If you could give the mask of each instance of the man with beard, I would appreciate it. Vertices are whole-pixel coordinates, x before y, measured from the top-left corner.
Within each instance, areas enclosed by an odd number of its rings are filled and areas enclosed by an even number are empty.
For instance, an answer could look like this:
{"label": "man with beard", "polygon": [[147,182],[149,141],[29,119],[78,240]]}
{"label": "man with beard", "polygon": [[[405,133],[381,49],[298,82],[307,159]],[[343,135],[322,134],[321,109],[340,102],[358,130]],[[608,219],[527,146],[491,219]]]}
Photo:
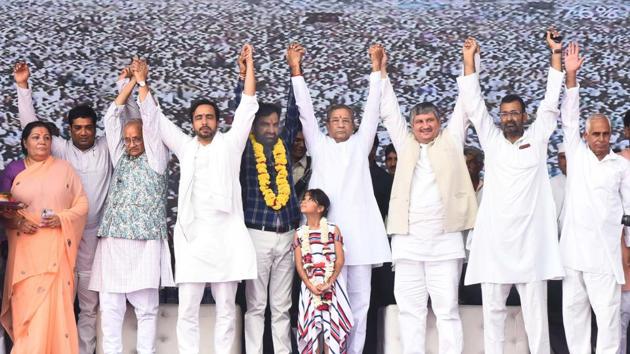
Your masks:
{"label": "man with beard", "polygon": [[551,29],[547,34],[547,43],[551,52],[551,67],[549,71],[545,99],[541,102],[536,119],[526,131],[524,127],[528,117],[524,102],[519,96],[511,94],[504,97],[500,105],[501,130],[497,128],[487,111],[482,95],[475,67],[474,48],[464,48],[464,76],[458,78],[459,89],[466,113],[476,129],[485,157],[484,191],[475,225],[465,282],[466,285],[481,283],[482,291],[485,352],[489,354],[503,353],[505,320],[507,315],[506,300],[513,284],[520,294],[524,322],[531,354],[545,354],[550,352],[547,312],[547,291],[546,280],[562,277],[564,272],[560,259],[555,211],[547,169],[547,149],[549,138],[557,126],[559,96],[564,75],[561,71],[561,43],[554,42]]}
{"label": "man with beard", "polygon": [[[92,108],[86,105],[78,105],[69,111],[67,118],[71,139],[67,140],[53,135],[52,154],[56,157],[66,160],[73,166],[79,175],[89,202],[88,218],[80,244],[76,263],[77,285],[77,295],[80,309],[77,324],[79,339],[79,353],[84,354],[93,354],[96,346],[96,313],[98,305],[98,293],[88,289],[90,280],[92,265],[97,244],[97,232],[101,221],[113,167],[110,161],[110,157],[106,140],[104,136],[96,138],[97,114]],[[17,85],[19,117],[22,127],[33,121],[37,120],[32,100],[32,91],[28,84],[30,72],[26,63],[17,63],[14,69],[14,77]],[[119,77],[117,84],[119,91],[128,79],[128,71]],[[130,111],[124,111],[123,116]],[[125,109],[130,109],[128,104]]]}
{"label": "man with beard", "polygon": [[179,289],[179,305],[176,331],[180,354],[199,354],[199,309],[205,286],[209,282],[216,305],[216,319],[214,337],[214,353],[230,353],[235,335],[235,297],[238,283],[243,280],[256,278],[256,252],[244,222],[241,189],[239,178],[241,159],[258,105],[255,95],[253,48],[248,44],[241,50],[241,57],[245,58],[246,68],[243,96],[239,105],[230,131],[226,133],[218,132],[219,109],[214,102],[204,99],[194,102],[190,110],[192,124],[196,137],[190,137],[164,116],[149,94],[143,117],[158,116],[159,134],[151,139],[160,139],[179,159],[181,172],[178,195],[178,213],[174,233],[175,265],[175,279]]}
{"label": "man with beard", "polygon": [[[275,353],[291,354],[290,322],[291,294],[294,272],[292,245],[294,236],[300,217],[297,197],[293,187],[291,149],[301,126],[293,92],[290,87],[286,118],[281,133],[279,128],[281,109],[276,104],[260,103],[254,119],[252,130],[243,153],[240,174],[240,179],[243,190],[243,201],[245,222],[255,248],[258,274],[257,278],[245,282],[245,290],[247,309],[245,316],[245,344],[247,353],[263,354],[263,337],[265,326],[265,313],[268,302],[270,307],[273,348]],[[304,51],[298,44],[294,43],[289,46],[287,59],[300,62]],[[238,60],[242,79],[247,69],[244,58]],[[238,103],[241,95],[243,79],[239,81],[236,92]]]}
{"label": "man with beard", "polygon": [[620,238],[624,227],[620,222],[624,214],[630,214],[630,162],[610,149],[611,123],[607,116],[597,113],[587,117],[583,141],[580,133],[579,120],[579,87],[576,76],[585,58],[579,57],[579,47],[577,43],[570,43],[565,53],[565,66],[567,75],[565,100],[562,106],[562,125],[568,168],[565,218],[560,243],[561,254],[566,273],[563,283],[563,315],[568,346],[571,353],[586,353],[591,351],[591,308],[595,314],[597,326],[597,353],[617,353],[620,346],[620,308],[621,286],[625,280],[621,262],[622,256]]}
{"label": "man with beard", "polygon": [[382,45],[374,45],[369,50],[372,66],[369,92],[361,125],[355,133],[354,114],[352,108],[346,105],[334,104],[329,107],[326,117],[327,136],[320,131],[309,92],[303,77],[301,68],[296,61],[290,61],[293,87],[299,111],[307,148],[312,157],[313,171],[308,188],[319,188],[325,191],[331,202],[329,219],[343,226],[346,253],[342,277],[346,278],[348,295],[355,324],[349,337],[348,353],[357,354],[363,351],[366,333],[367,315],[370,302],[371,278],[372,268],[392,260],[384,225],[372,189],[370,177],[368,156],[372,147],[378,123],[381,85],[380,72],[380,61],[383,55]]}

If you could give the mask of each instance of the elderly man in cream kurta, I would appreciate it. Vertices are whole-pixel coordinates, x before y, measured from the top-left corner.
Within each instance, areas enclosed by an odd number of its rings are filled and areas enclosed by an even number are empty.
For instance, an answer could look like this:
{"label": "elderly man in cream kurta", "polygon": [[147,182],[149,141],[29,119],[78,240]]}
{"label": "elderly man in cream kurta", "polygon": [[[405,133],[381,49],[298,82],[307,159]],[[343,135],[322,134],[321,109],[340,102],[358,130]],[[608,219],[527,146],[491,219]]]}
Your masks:
{"label": "elderly man in cream kurta", "polygon": [[[475,192],[468,174],[463,151],[467,125],[460,102],[456,103],[455,110],[447,128],[441,130],[439,113],[432,103],[417,104],[410,112],[411,130],[401,115],[396,96],[389,80],[384,73],[381,113],[383,122],[398,153],[398,163],[393,185],[387,227],[388,233],[392,234],[392,256],[395,267],[395,279],[394,292],[400,312],[399,316],[402,350],[404,354],[425,353],[427,302],[430,295],[437,320],[440,353],[461,353],[463,349],[463,333],[458,308],[458,287],[463,259],[465,255],[462,231],[473,227],[477,209]],[[380,72],[385,73],[385,64]]]}
{"label": "elderly man in cream kurta", "polygon": [[175,280],[179,288],[179,302],[177,328],[179,354],[199,354],[199,309],[205,286],[209,282],[216,305],[216,314],[214,353],[230,353],[235,334],[235,297],[238,281],[257,278],[255,250],[244,222],[239,174],[242,155],[258,105],[255,95],[255,80],[251,46],[247,45],[241,51],[247,62],[247,70],[243,94],[230,131],[224,134],[217,131],[218,111],[214,103],[204,100],[194,103],[191,112],[193,127],[197,135],[194,139],[183,132],[163,115],[159,113],[159,137],[179,159],[181,168],[178,201],[178,214],[174,234],[175,258]]}
{"label": "elderly man in cream kurta", "polygon": [[291,67],[293,89],[300,114],[307,149],[312,157],[312,174],[308,188],[319,188],[325,191],[330,198],[331,204],[329,219],[339,225],[344,230],[345,254],[345,264],[342,272],[347,280],[347,290],[355,324],[349,338],[348,353],[361,353],[365,342],[367,313],[370,301],[371,279],[372,266],[391,261],[391,254],[384,226],[373,191],[369,169],[368,155],[373,144],[378,122],[381,85],[379,50],[382,57],[382,47],[373,46],[370,50],[372,61],[372,73],[370,77],[370,87],[362,122],[355,134],[351,107],[340,105],[331,106],[327,118],[328,136],[322,133],[314,113],[311,98],[299,66],[295,65]]}
{"label": "elderly man in cream kurta", "polygon": [[591,307],[595,314],[598,328],[596,353],[617,353],[620,346],[620,317],[621,285],[625,283],[623,268],[620,237],[624,226],[619,222],[623,215],[630,213],[630,163],[624,157],[611,151],[610,146],[611,123],[603,114],[595,114],[587,118],[584,137],[586,142],[581,139],[579,123],[579,86],[575,77],[583,61],[580,57],[577,43],[570,43],[565,56],[565,66],[567,75],[565,100],[562,105],[562,124],[568,169],[565,219],[561,235],[560,248],[566,276],[563,280],[563,318],[568,346],[571,353],[591,353]]}
{"label": "elderly man in cream kurta", "polygon": [[478,76],[475,72],[473,51],[464,48],[465,76],[458,78],[461,99],[466,113],[476,129],[485,157],[484,195],[479,207],[465,281],[465,285],[481,283],[483,306],[485,352],[489,354],[503,353],[505,320],[507,315],[506,300],[512,285],[519,291],[530,351],[535,354],[548,354],[550,350],[547,316],[547,297],[546,280],[562,277],[564,273],[561,262],[557,238],[556,214],[546,165],[548,141],[556,126],[560,90],[564,76],[561,70],[560,44],[553,42],[549,33],[547,43],[552,51],[552,66],[549,70],[546,94],[538,109],[537,118],[526,131],[522,126],[527,119],[524,103],[517,95],[507,96],[500,103],[502,131],[497,128],[488,113],[481,92]]}

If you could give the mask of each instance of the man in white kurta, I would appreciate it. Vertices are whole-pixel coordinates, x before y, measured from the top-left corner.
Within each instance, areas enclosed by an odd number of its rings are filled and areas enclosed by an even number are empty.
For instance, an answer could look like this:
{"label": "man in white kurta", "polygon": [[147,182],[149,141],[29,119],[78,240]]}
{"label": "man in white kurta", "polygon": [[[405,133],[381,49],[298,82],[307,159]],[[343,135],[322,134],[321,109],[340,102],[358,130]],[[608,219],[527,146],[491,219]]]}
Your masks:
{"label": "man in white kurta", "polygon": [[[98,232],[99,239],[95,255],[89,289],[99,292],[101,320],[103,335],[103,352],[107,354],[122,353],[122,328],[127,300],[134,308],[137,320],[137,353],[142,354],[152,354],[156,352],[155,339],[158,315],[160,286],[174,286],[171,265],[166,216],[167,169],[170,156],[168,150],[159,139],[154,139],[158,132],[157,119],[143,119],[148,122],[144,125],[141,120],[133,119],[123,124],[121,115],[125,108],[124,104],[137,83],[136,77],[127,80],[119,96],[110,106],[104,118],[104,122],[109,150],[115,168],[102,222]],[[148,94],[148,88],[145,84],[140,90],[141,109],[147,100],[153,100]]]}
{"label": "man in white kurta", "polygon": [[[79,106],[72,109],[68,115],[71,140],[53,136],[52,147],[52,154],[56,157],[68,161],[75,169],[79,175],[88,199],[89,205],[88,218],[80,244],[76,263],[77,283],[77,293],[80,311],[78,317],[77,325],[79,338],[79,353],[84,354],[93,354],[96,346],[96,318],[98,303],[98,293],[88,289],[89,285],[92,265],[97,244],[97,233],[102,217],[113,168],[110,159],[107,142],[104,136],[95,138],[97,115],[89,106]],[[28,84],[29,70],[25,64],[19,62],[14,73],[17,85],[19,118],[22,127],[37,119],[33,105],[31,89]],[[116,86],[121,87],[120,80]]]}
{"label": "man in white kurta", "polygon": [[621,286],[625,281],[621,261],[622,257],[620,238],[623,230],[622,215],[630,213],[630,162],[610,149],[611,124],[608,118],[600,113],[587,118],[584,137],[586,142],[581,139],[579,120],[579,86],[576,79],[576,74],[582,62],[577,44],[570,43],[565,58],[567,77],[566,95],[562,107],[562,125],[568,170],[565,218],[560,243],[561,254],[566,273],[563,283],[563,317],[568,346],[571,353],[591,353],[591,307],[595,314],[598,328],[596,353],[617,353],[620,343],[620,314]]}
{"label": "man in white kurta", "polygon": [[507,315],[506,300],[512,285],[519,291],[530,351],[535,354],[548,354],[550,350],[547,316],[547,297],[546,280],[564,276],[559,252],[554,204],[546,165],[548,141],[556,126],[559,96],[564,74],[560,72],[561,60],[559,44],[554,44],[552,48],[552,66],[549,70],[545,99],[540,103],[536,119],[526,131],[521,126],[527,118],[524,105],[518,98],[501,103],[502,130],[496,127],[492,117],[488,114],[474,66],[474,53],[464,50],[465,76],[458,78],[460,94],[466,113],[476,129],[485,158],[484,194],[478,212],[465,281],[466,285],[481,283],[482,289],[485,352],[489,354],[503,353],[505,320]]}
{"label": "man in white kurta", "polygon": [[338,130],[353,124],[351,111],[346,107],[330,110],[327,118],[328,136],[321,132],[314,111],[311,97],[299,67],[292,69],[292,83],[303,129],[307,149],[312,157],[312,173],[308,188],[320,188],[329,196],[331,203],[329,218],[343,229],[345,245],[345,264],[342,272],[347,280],[347,290],[355,324],[349,338],[348,353],[361,353],[365,342],[367,312],[370,304],[371,278],[372,267],[391,261],[391,254],[384,226],[373,191],[369,169],[368,155],[373,144],[379,117],[379,106],[381,87],[380,64],[373,64],[373,71],[370,77],[370,87],[362,121],[357,132],[338,139],[333,138]]}
{"label": "man in white kurta", "polygon": [[[459,101],[446,129],[441,130],[439,113],[434,105],[424,102],[412,108],[410,118],[411,130],[401,115],[396,96],[389,80],[385,77],[383,84],[381,115],[398,155],[398,160],[389,212],[394,214],[388,220],[388,232],[392,233],[392,256],[395,267],[394,293],[400,311],[399,318],[402,352],[406,354],[425,354],[427,303],[429,296],[437,322],[440,353],[461,353],[463,349],[463,334],[458,305],[458,288],[465,252],[462,231],[471,228],[474,224],[477,208],[475,192],[468,174],[463,152],[467,123]],[[398,221],[400,214],[407,214],[402,223]],[[400,206],[400,199],[407,199],[405,205]],[[450,162],[441,165],[438,160]],[[456,195],[458,200],[449,200]],[[405,194],[398,191],[405,188]]]}
{"label": "man in white kurta", "polygon": [[151,116],[150,110],[158,110],[159,137],[179,159],[181,171],[178,198],[178,214],[174,232],[175,270],[175,280],[179,288],[179,302],[177,328],[179,354],[199,354],[199,309],[205,286],[209,282],[216,305],[216,313],[214,353],[230,353],[235,334],[235,298],[238,282],[247,279],[255,279],[257,275],[255,250],[244,222],[239,173],[242,155],[258,105],[255,95],[255,85],[253,62],[249,53],[244,91],[231,128],[226,134],[217,131],[218,113],[216,107],[209,101],[194,105],[191,113],[196,137],[191,137],[170,121],[147,98],[147,116]]}

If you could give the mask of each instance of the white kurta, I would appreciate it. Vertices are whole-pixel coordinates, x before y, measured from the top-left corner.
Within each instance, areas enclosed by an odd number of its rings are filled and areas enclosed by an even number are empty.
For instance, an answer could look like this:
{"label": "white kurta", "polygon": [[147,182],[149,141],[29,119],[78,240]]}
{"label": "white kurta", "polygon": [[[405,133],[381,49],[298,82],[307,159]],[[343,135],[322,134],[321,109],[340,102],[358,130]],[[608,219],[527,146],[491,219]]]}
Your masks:
{"label": "white kurta", "polygon": [[558,225],[558,231],[560,235],[562,231],[562,226],[564,218],[565,212],[564,210],[565,196],[566,181],[567,179],[565,175],[562,173],[550,178],[550,182],[552,190],[554,202],[556,209],[556,214]]}
{"label": "white kurta", "polygon": [[[428,156],[428,144],[421,144],[420,156],[415,166],[411,183],[409,213],[409,235],[393,235],[392,242],[392,256],[394,263],[398,260],[429,261],[440,261],[461,258],[465,257],[463,238],[462,232],[445,233],[444,228],[445,212],[435,175]],[[388,132],[396,150],[400,155],[407,147],[405,143],[410,132],[407,123],[401,115],[396,96],[389,79],[384,79],[383,84],[381,111],[383,123]],[[462,154],[467,129],[465,116],[461,103],[457,102],[454,112],[449,121],[449,126],[443,130],[441,134],[450,134],[456,142],[461,144]]]}
{"label": "white kurta", "polygon": [[579,86],[568,90],[562,106],[562,123],[567,160],[567,192],[565,204],[566,211],[560,244],[562,259],[565,267],[584,272],[614,275],[618,284],[624,284],[624,276],[621,259],[621,248],[620,239],[623,227],[620,221],[623,215],[630,213],[630,162],[623,157],[611,151],[600,161],[580,137],[579,122]]}
{"label": "white kurta", "polygon": [[558,278],[564,275],[557,238],[556,214],[546,165],[548,141],[556,126],[559,96],[564,74],[550,68],[545,97],[541,103],[535,120],[520,139],[513,143],[507,140],[488,113],[482,96],[477,74],[459,77],[457,81],[466,113],[475,127],[485,154],[484,194],[478,212],[466,276],[465,284],[486,283],[515,284]]}
{"label": "white kurta", "polygon": [[[84,234],[79,247],[76,265],[78,271],[90,271],[92,264],[97,243],[96,233],[101,220],[113,169],[110,159],[107,142],[104,136],[98,137],[92,147],[84,151],[79,149],[69,140],[54,136],[52,143],[52,154],[56,157],[68,161],[75,169],[79,175],[88,199],[89,205],[88,216]],[[37,119],[33,105],[31,89],[18,88],[18,105],[20,122],[23,127]]]}
{"label": "white kurta", "polygon": [[[228,133],[217,132],[210,144],[202,146],[197,139],[189,136],[164,116],[152,99],[142,109],[156,110],[159,128],[159,138],[176,155],[180,163],[180,179],[178,197],[178,215],[174,233],[176,283],[210,283],[235,281],[257,278],[255,250],[244,222],[239,175],[242,155],[258,105],[256,97],[243,94],[240,104],[236,111],[232,127]],[[202,178],[208,183],[198,183]]]}
{"label": "white kurta", "polygon": [[[129,293],[139,290],[151,288],[156,289],[162,286],[174,286],[168,240],[137,240],[109,237],[102,237],[98,241],[93,263],[89,289],[94,291],[116,293]],[[142,109],[143,124],[142,129],[145,151],[149,166],[158,174],[166,174],[170,155],[168,150],[161,140],[154,138],[158,132],[157,118],[153,117],[146,117],[146,113],[155,114],[155,110]],[[112,103],[105,115],[104,122],[108,146],[113,165],[116,166],[119,160],[125,152],[123,137],[123,122],[121,115],[126,107]],[[152,105],[146,101],[153,99],[148,95],[141,107]]]}
{"label": "white kurta", "polygon": [[312,173],[308,189],[321,188],[328,196],[332,204],[327,218],[339,225],[344,238],[346,252],[345,257],[345,265],[363,265],[380,264],[391,261],[391,254],[383,221],[374,195],[369,168],[368,156],[374,141],[379,118],[379,106],[381,86],[380,72],[371,74],[369,94],[360,127],[347,141],[338,143],[320,130],[315,116],[310,94],[302,76],[292,77],[292,83],[299,112],[307,149],[312,158]]}

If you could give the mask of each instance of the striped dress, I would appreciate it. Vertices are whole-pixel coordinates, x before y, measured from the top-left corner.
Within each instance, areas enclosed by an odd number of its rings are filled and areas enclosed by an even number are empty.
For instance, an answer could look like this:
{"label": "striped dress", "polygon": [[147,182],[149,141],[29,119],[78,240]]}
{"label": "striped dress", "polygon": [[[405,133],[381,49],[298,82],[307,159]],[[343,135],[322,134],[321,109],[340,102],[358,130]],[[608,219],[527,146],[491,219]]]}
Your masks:
{"label": "striped dress", "polygon": [[[302,281],[299,305],[299,311],[297,329],[297,336],[299,353],[304,354],[316,353],[319,345],[318,340],[321,334],[331,354],[346,353],[346,348],[348,336],[353,325],[352,315],[346,291],[345,278],[340,274],[330,290],[319,296],[324,302],[318,305],[314,301],[314,296]],[[301,254],[307,275],[313,284],[323,283],[326,264],[335,262],[335,240],[342,241],[341,236],[335,236],[335,225],[328,223],[329,236],[326,244],[322,243],[319,229],[309,230],[310,252]],[[295,248],[301,247],[304,236],[297,236],[294,244]],[[302,228],[296,234],[303,235]]]}

